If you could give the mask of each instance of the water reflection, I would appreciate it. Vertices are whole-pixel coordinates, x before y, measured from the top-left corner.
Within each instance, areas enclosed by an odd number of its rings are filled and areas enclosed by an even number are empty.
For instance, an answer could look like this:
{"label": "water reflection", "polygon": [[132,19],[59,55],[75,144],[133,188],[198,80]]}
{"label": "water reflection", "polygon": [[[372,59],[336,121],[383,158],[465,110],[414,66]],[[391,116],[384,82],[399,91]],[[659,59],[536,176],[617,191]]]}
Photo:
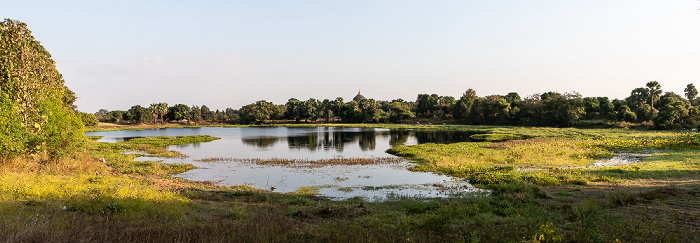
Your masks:
{"label": "water reflection", "polygon": [[273,146],[282,138],[272,137],[257,137],[255,138],[242,138],[241,140],[244,144],[261,148],[267,148]]}
{"label": "water reflection", "polygon": [[[407,144],[416,144],[433,143],[442,144],[472,141],[470,137],[473,133],[461,131],[425,131],[403,130],[374,130],[376,129],[351,131],[343,130],[323,129],[325,130],[311,131],[305,134],[300,134],[294,133],[284,137],[255,136],[251,133],[246,137],[242,137],[241,140],[244,144],[251,146],[255,146],[262,149],[272,147],[277,144],[286,143],[289,149],[301,150],[302,149],[310,151],[323,150],[327,151],[332,150],[342,152],[347,145],[352,144],[358,144],[361,151],[372,151],[377,149],[377,137],[389,140],[389,145],[396,146]],[[411,142],[411,138],[416,141]]]}

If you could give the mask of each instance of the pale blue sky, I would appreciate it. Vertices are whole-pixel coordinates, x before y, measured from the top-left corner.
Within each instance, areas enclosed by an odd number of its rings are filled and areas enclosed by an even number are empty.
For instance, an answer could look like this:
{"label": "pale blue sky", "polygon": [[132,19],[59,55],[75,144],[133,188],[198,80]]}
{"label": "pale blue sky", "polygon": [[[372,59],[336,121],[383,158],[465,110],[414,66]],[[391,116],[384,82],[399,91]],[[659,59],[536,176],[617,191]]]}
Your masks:
{"label": "pale blue sky", "polygon": [[599,0],[571,1],[483,1],[258,1],[16,1],[0,0],[0,17],[20,20],[28,24],[34,35],[51,52],[67,85],[80,96],[76,103],[81,111],[94,112],[102,108],[113,110],[159,102],[206,105],[213,109],[235,108],[263,99],[279,104],[293,97],[302,100],[342,97],[349,101],[360,88],[365,96],[381,100],[400,98],[413,101],[420,92],[459,97],[468,88],[474,88],[479,96],[517,92],[522,96],[551,91],[566,92],[577,91],[586,96],[627,97],[631,90],[651,80],[659,81],[663,90],[681,94],[688,83],[700,83],[700,0],[653,1],[645,0],[623,1]]}

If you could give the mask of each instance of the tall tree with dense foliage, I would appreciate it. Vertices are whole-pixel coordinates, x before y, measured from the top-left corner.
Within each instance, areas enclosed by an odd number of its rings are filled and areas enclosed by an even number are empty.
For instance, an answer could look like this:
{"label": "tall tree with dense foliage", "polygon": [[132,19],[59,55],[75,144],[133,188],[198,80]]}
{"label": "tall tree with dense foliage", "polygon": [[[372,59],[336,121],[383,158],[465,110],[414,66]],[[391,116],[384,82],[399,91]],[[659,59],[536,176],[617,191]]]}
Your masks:
{"label": "tall tree with dense foliage", "polygon": [[332,105],[334,109],[334,112],[335,116],[339,116],[338,117],[342,115],[342,110],[344,106],[345,105],[344,100],[342,97],[338,97],[333,101]]}
{"label": "tall tree with dense foliage", "polygon": [[684,90],[686,98],[687,98],[692,104],[697,97],[698,93],[698,92],[695,86],[691,83],[692,84],[688,84],[686,88]]}
{"label": "tall tree with dense foliage", "polygon": [[649,103],[651,107],[656,108],[655,106],[655,102],[659,99],[662,92],[660,84],[656,81],[651,81],[646,84],[646,85],[648,92]]}
{"label": "tall tree with dense foliage", "polygon": [[322,112],[325,118],[326,122],[329,122],[330,118],[333,113],[333,102],[328,99],[324,99],[321,103],[321,106]]}
{"label": "tall tree with dense foliage", "polygon": [[377,110],[378,106],[377,102],[373,99],[363,99],[358,102],[358,106],[361,112],[361,122],[367,122],[371,120],[374,116]]}
{"label": "tall tree with dense foliage", "polygon": [[287,101],[286,106],[285,118],[296,120],[294,121],[299,122],[302,116],[301,114],[302,112],[302,102],[295,98],[291,98]]}
{"label": "tall tree with dense foliage", "polygon": [[206,121],[209,121],[214,120],[215,116],[214,112],[211,111],[206,105],[202,105],[200,109],[202,119]]}
{"label": "tall tree with dense foliage", "polygon": [[389,121],[401,123],[402,122],[406,119],[410,119],[410,118],[414,117],[414,115],[403,100],[399,99],[400,100],[395,100],[391,102],[388,106],[389,110]]}
{"label": "tall tree with dense foliage", "polygon": [[271,118],[274,114],[280,114],[279,107],[270,102],[264,101],[266,100],[262,100],[255,103],[244,106],[240,109],[241,117],[241,121],[244,123],[264,123]]}
{"label": "tall tree with dense foliage", "polygon": [[455,104],[452,109],[452,113],[454,118],[459,119],[465,119],[469,117],[472,106],[478,97],[475,90],[471,89],[467,89],[469,90],[465,91],[458,101]]}
{"label": "tall tree with dense foliage", "polygon": [[202,110],[198,106],[194,105],[190,108],[190,111],[187,118],[188,119],[188,123],[190,122],[194,122],[196,126],[198,123],[198,122],[202,120]]}
{"label": "tall tree with dense foliage", "polygon": [[84,125],[78,115],[73,111],[72,102],[74,97],[67,97],[68,92],[61,75],[57,70],[49,52],[33,37],[26,24],[15,20],[5,19],[0,25],[0,160],[20,155],[45,155],[50,159],[56,158],[64,153],[72,151],[81,144]]}
{"label": "tall tree with dense foliage", "polygon": [[427,94],[418,94],[416,101],[416,115],[423,118],[433,118],[437,109],[439,96],[436,94],[429,95]]}
{"label": "tall tree with dense foliage", "polygon": [[146,108],[143,107],[139,105],[134,105],[136,106],[132,106],[124,115],[124,118],[129,121],[135,123],[148,121],[151,116],[151,112]]}
{"label": "tall tree with dense foliage", "polygon": [[187,118],[189,116],[190,108],[189,106],[182,104],[177,104],[173,106],[168,108],[168,112],[165,116],[170,120],[180,121]]}

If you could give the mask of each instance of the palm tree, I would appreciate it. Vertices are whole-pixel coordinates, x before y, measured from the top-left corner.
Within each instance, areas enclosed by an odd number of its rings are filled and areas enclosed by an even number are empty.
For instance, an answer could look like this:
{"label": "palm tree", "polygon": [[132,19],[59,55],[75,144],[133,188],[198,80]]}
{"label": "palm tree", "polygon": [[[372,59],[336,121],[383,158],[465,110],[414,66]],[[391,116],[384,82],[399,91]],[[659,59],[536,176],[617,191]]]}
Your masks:
{"label": "palm tree", "polygon": [[333,103],[333,105],[336,111],[335,114],[338,117],[342,116],[341,115],[341,111],[345,103],[342,97],[337,97]]}
{"label": "palm tree", "polygon": [[655,107],[654,106],[655,101],[659,99],[662,92],[660,85],[657,81],[651,81],[646,84],[648,92],[649,98],[649,102],[651,107]]}

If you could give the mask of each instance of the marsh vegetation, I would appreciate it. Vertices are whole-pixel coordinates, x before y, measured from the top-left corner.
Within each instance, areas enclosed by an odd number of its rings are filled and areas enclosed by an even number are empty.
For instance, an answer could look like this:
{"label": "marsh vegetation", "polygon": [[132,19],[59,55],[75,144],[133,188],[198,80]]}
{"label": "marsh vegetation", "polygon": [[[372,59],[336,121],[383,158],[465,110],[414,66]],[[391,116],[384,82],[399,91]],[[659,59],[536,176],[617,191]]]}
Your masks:
{"label": "marsh vegetation", "polygon": [[[467,179],[478,187],[490,191],[486,194],[436,199],[394,196],[375,202],[357,197],[335,202],[316,195],[323,187],[302,187],[293,192],[282,194],[241,185],[223,186],[210,182],[193,182],[168,176],[192,169],[191,165],[133,161],[138,154],[125,154],[121,152],[135,150],[144,154],[158,151],[164,156],[178,156],[171,152],[162,153],[164,145],[192,139],[187,137],[138,140],[111,143],[87,141],[88,150],[58,163],[46,163],[18,160],[3,164],[1,211],[5,217],[0,222],[0,237],[14,241],[159,241],[163,240],[192,241],[427,241],[572,241],[579,242],[604,241],[699,241],[698,225],[700,190],[698,179],[700,169],[699,136],[693,133],[622,130],[557,129],[489,127],[490,133],[531,138],[505,141],[394,146],[389,152],[415,161],[412,170],[429,171]],[[653,154],[622,166],[590,166],[599,160],[628,152]],[[439,129],[486,129],[482,127],[447,127]],[[333,190],[352,191],[356,188],[338,187]]]}

